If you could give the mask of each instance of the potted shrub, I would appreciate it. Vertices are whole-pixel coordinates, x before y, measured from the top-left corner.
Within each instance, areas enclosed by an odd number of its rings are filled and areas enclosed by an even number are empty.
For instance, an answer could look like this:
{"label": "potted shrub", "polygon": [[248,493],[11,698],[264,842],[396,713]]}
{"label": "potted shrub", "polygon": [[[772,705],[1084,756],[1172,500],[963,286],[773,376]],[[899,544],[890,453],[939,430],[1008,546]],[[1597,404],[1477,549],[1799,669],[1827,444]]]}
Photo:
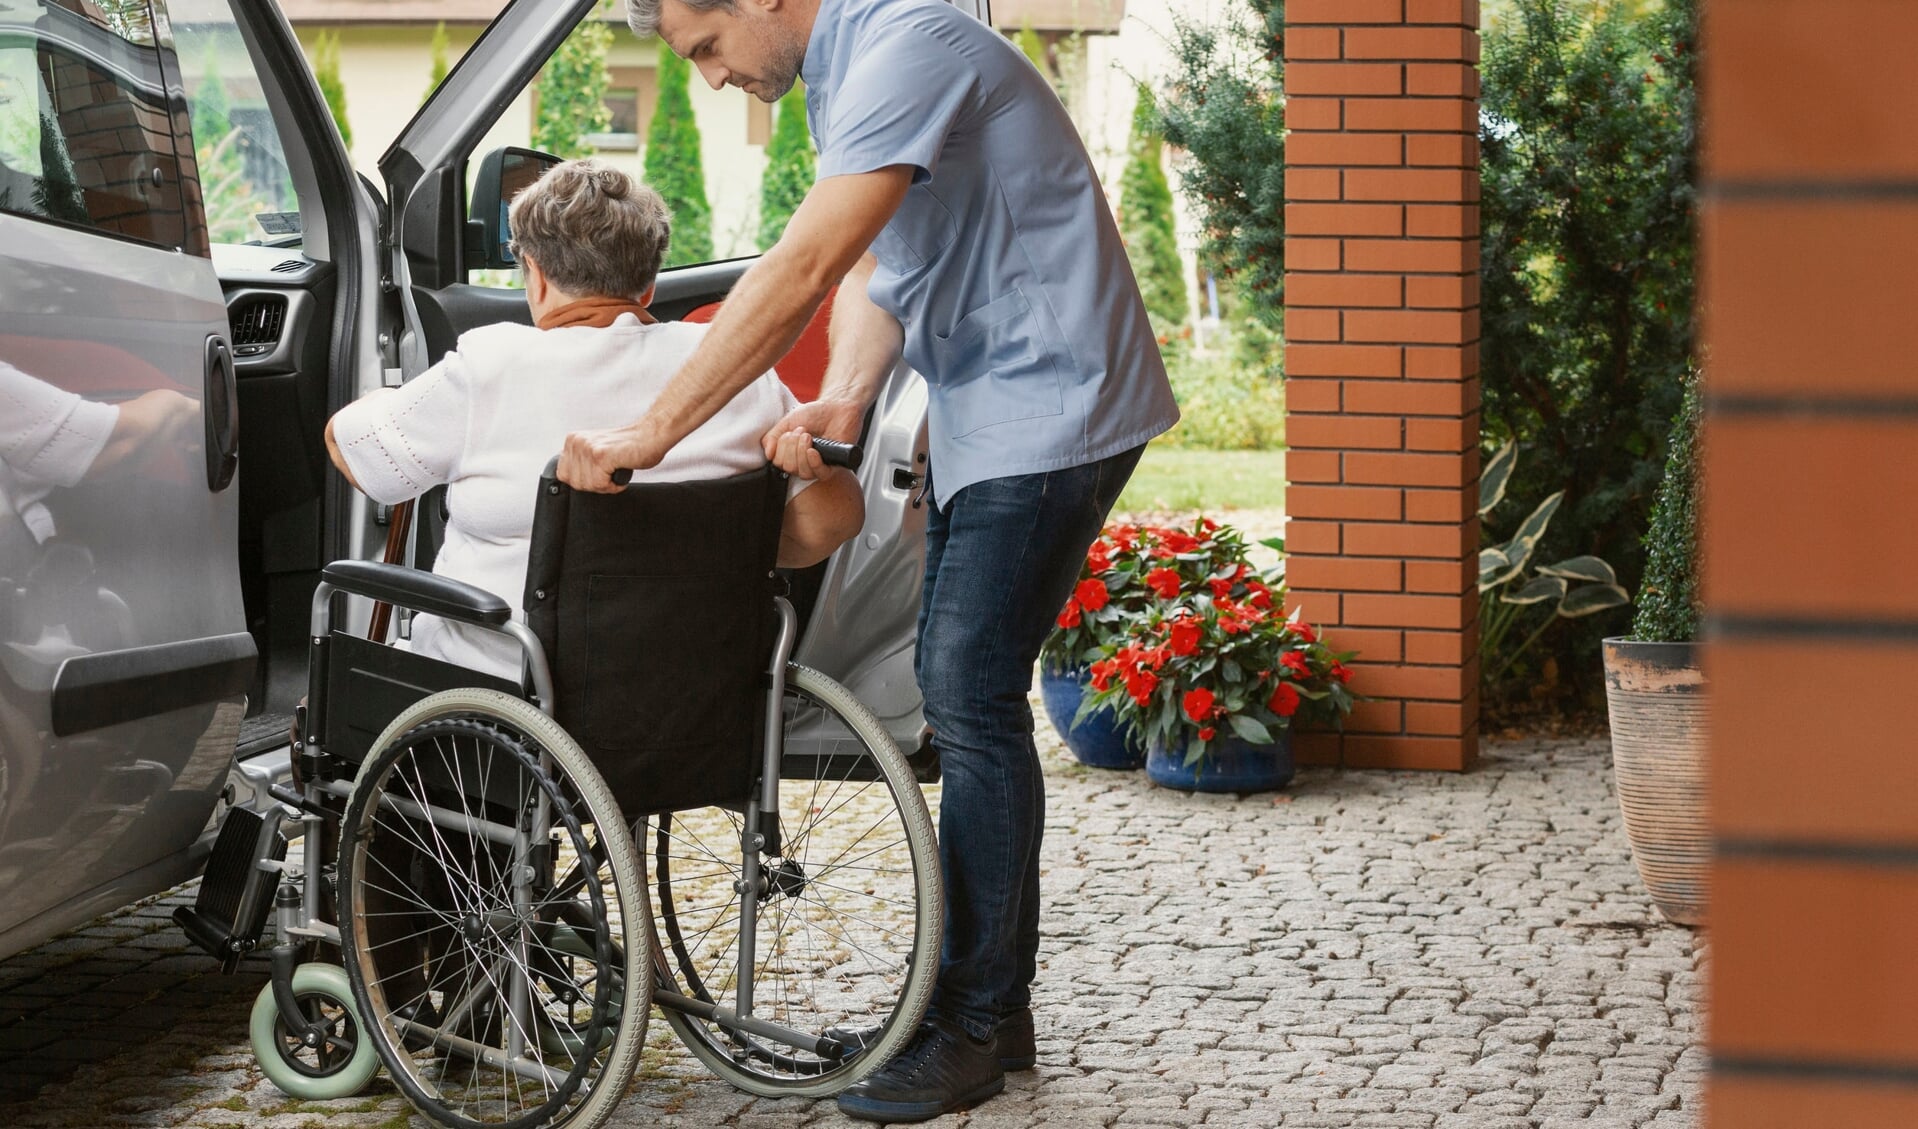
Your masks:
{"label": "potted shrub", "polygon": [[1711,846],[1706,803],[1707,688],[1695,642],[1699,618],[1697,552],[1699,479],[1702,455],[1700,378],[1695,372],[1688,376],[1683,406],[1671,436],[1667,466],[1653,510],[1647,539],[1648,561],[1630,637],[1605,639],[1604,663],[1616,785],[1634,861],[1659,910],[1674,923],[1697,924],[1704,919]]}
{"label": "potted shrub", "polygon": [[[1249,575],[1245,545],[1236,531],[1202,518],[1190,530],[1130,524],[1108,525],[1088,551],[1080,576],[1041,652],[1040,684],[1047,713],[1069,749],[1081,763],[1100,768],[1135,769],[1145,764],[1146,746],[1105,708],[1082,711],[1081,705],[1089,686],[1089,665],[1128,638],[1168,584],[1168,572],[1176,580],[1176,592],[1211,590],[1209,584],[1218,578]],[[1148,575],[1158,587],[1148,587]]]}
{"label": "potted shrub", "polygon": [[1293,775],[1289,732],[1294,721],[1303,717],[1340,723],[1355,701],[1347,686],[1346,654],[1334,653],[1308,624],[1281,616],[1282,589],[1241,565],[1224,576],[1213,575],[1195,591],[1186,588],[1171,561],[1144,574],[1155,600],[1125,640],[1111,646],[1089,669],[1092,690],[1081,712],[1110,708],[1120,723],[1133,729],[1148,749],[1147,773],[1154,782],[1169,787],[1208,791],[1256,791],[1283,787]]}

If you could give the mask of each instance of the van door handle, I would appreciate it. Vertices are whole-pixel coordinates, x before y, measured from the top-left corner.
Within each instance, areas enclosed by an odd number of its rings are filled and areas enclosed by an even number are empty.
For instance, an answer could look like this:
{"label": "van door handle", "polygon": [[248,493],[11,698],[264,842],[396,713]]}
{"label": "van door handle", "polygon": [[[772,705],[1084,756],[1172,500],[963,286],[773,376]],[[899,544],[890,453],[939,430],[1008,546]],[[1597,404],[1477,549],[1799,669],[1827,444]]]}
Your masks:
{"label": "van door handle", "polygon": [[205,353],[204,391],[202,403],[204,427],[204,452],[207,483],[210,491],[220,493],[232,482],[237,466],[238,413],[235,366],[231,350],[224,338],[211,334],[207,339]]}

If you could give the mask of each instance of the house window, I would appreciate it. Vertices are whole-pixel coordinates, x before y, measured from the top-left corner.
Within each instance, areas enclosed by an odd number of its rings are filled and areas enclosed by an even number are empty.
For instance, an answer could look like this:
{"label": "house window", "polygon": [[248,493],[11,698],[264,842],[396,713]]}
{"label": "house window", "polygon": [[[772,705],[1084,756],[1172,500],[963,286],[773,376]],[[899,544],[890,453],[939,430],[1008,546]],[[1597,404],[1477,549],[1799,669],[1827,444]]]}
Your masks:
{"label": "house window", "polygon": [[609,73],[610,82],[603,101],[610,114],[610,122],[605,132],[589,135],[587,141],[599,150],[636,150],[644,143],[657,99],[657,75],[653,67],[610,67]]}

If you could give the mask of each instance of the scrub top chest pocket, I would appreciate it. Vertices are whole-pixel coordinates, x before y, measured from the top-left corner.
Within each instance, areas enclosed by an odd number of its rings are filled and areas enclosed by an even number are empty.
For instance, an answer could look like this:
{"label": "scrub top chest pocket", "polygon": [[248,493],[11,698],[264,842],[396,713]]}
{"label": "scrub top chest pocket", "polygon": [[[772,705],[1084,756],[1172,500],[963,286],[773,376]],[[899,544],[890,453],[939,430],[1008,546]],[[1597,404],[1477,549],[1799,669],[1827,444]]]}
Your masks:
{"label": "scrub top chest pocket", "polygon": [[956,234],[956,224],[948,208],[925,184],[915,183],[909,189],[899,208],[871,244],[871,250],[880,263],[895,273],[903,275],[921,269],[950,244]]}
{"label": "scrub top chest pocket", "polygon": [[1060,378],[1023,291],[1016,288],[963,317],[949,336],[934,338],[934,399],[948,421],[949,434],[955,439],[995,424],[1062,414],[1064,409]]}

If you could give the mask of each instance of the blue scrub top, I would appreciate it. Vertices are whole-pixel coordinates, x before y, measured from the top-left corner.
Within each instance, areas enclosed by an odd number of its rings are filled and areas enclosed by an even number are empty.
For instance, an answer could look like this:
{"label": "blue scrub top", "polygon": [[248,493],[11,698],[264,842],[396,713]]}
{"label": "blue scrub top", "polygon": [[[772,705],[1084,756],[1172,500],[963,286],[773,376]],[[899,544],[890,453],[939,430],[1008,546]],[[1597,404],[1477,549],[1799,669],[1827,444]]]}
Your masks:
{"label": "blue scrub top", "polygon": [[1082,142],[1055,93],[1028,60],[1000,34],[942,0],[822,0],[802,67],[821,178],[913,165],[913,182],[898,212],[870,246],[879,264],[867,293],[904,326],[904,357],[930,384],[929,432],[935,504],[943,505],[972,482],[1086,464],[1137,446],[1171,427],[1179,418],[1157,343],[1109,206]]}

